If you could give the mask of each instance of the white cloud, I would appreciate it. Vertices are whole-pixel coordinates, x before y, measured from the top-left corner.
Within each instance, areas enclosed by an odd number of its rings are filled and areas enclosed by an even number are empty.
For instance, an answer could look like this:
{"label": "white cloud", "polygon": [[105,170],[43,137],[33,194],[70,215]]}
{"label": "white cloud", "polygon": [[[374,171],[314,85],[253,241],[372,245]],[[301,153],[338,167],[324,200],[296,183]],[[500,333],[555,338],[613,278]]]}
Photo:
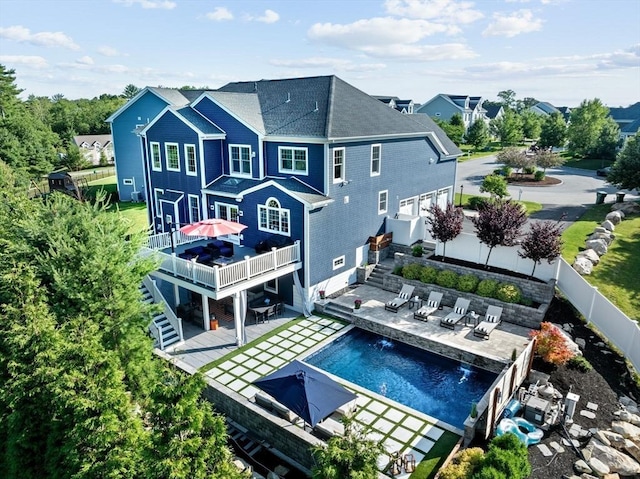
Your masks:
{"label": "white cloud", "polygon": [[256,20],[260,22],[267,23],[273,23],[277,22],[280,18],[279,14],[272,10],[268,9],[267,9],[261,17],[257,17]]}
{"label": "white cloud", "polygon": [[177,3],[172,1],[166,0],[112,0],[116,3],[121,3],[127,6],[138,4],[144,9],[164,9],[169,10],[174,9],[177,5]]}
{"label": "white cloud", "polygon": [[0,27],[0,38],[3,38],[21,43],[28,43],[33,45],[49,47],[61,47],[76,50],[80,48],[73,40],[73,39],[62,32],[43,32],[33,33],[27,28],[19,25],[8,27]]}
{"label": "white cloud", "polygon": [[529,33],[541,30],[543,23],[541,19],[534,18],[533,13],[529,10],[524,9],[508,14],[494,13],[493,18],[493,22],[482,32],[483,36],[505,36],[509,38],[525,33]]}
{"label": "white cloud", "polygon": [[206,13],[206,18],[216,21],[232,20],[234,17],[232,13],[225,7],[216,7],[213,12]]}
{"label": "white cloud", "polygon": [[11,65],[17,64],[23,66],[39,69],[45,68],[48,66],[47,62],[44,58],[40,56],[36,56],[6,55],[0,55],[0,63]]}
{"label": "white cloud", "polygon": [[114,48],[107,46],[102,46],[97,49],[97,50],[101,55],[109,57],[114,57],[119,55],[118,51]]}
{"label": "white cloud", "polygon": [[84,56],[76,60],[77,63],[85,65],[93,65],[94,63],[93,59],[91,57],[87,56]]}
{"label": "white cloud", "polygon": [[447,0],[386,0],[385,5],[386,11],[390,14],[405,17],[428,19],[438,22],[461,24],[468,24],[485,17],[480,11],[473,9],[474,3],[469,1]]}
{"label": "white cloud", "polygon": [[454,60],[471,59],[478,56],[468,45],[460,43],[451,43],[447,44],[421,45],[413,45],[399,44],[376,47],[364,48],[363,51],[372,57],[384,58],[399,61],[417,61],[424,62],[448,60]]}
{"label": "white cloud", "polygon": [[608,54],[599,55],[596,59],[598,60],[598,67],[601,69],[634,68],[638,68],[640,64],[640,44],[636,44],[624,51],[618,51]]}
{"label": "white cloud", "polygon": [[342,59],[325,57],[312,57],[299,60],[292,60],[274,59],[269,62],[272,65],[280,67],[306,69],[311,69],[315,68],[323,70],[348,71],[377,71],[386,68],[386,65],[382,63],[366,63],[358,64],[351,61]]}

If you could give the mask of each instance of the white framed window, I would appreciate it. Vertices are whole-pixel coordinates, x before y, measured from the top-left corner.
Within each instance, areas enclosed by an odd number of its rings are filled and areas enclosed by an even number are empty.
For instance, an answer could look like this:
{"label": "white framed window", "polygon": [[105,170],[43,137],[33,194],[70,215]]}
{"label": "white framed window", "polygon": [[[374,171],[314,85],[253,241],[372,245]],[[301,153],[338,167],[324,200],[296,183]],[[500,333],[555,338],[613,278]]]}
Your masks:
{"label": "white framed window", "polygon": [[168,171],[173,171],[180,172],[180,166],[179,147],[177,143],[165,143],[166,167]]}
{"label": "white framed window", "polygon": [[371,176],[376,176],[380,175],[381,169],[381,144],[375,144],[371,146]]}
{"label": "white framed window", "polygon": [[271,293],[278,294],[278,280],[276,277],[275,279],[268,281],[264,283],[264,290]]}
{"label": "white framed window", "polygon": [[279,172],[307,175],[308,173],[308,162],[307,158],[308,152],[307,148],[279,146],[278,148],[279,164]]}
{"label": "white framed window", "polygon": [[333,270],[339,269],[345,265],[345,257],[344,255],[333,259]]}
{"label": "white framed window", "polygon": [[246,176],[251,176],[251,150],[249,145],[230,145],[229,150],[230,170],[231,174]]}
{"label": "white framed window", "polygon": [[387,212],[388,210],[388,190],[383,190],[378,193],[378,214],[383,214]]}
{"label": "white framed window", "polygon": [[123,185],[128,186],[132,186],[133,184],[133,179],[129,178],[125,179],[123,179]]}
{"label": "white framed window", "polygon": [[154,201],[155,205],[156,217],[161,218],[160,198],[158,197],[164,193],[164,189],[154,188]]}
{"label": "white framed window", "polygon": [[188,195],[189,215],[189,223],[193,223],[197,222],[201,220],[200,211],[200,198],[196,195]]}
{"label": "white framed window", "polygon": [[184,145],[185,162],[186,174],[192,176],[196,176],[197,174],[196,150],[195,145],[189,144]]}
{"label": "white framed window", "polygon": [[290,211],[287,209],[281,208],[279,201],[274,198],[269,198],[264,205],[258,205],[258,215],[259,221],[258,230],[272,232],[290,236]]}
{"label": "white framed window", "polygon": [[160,143],[156,142],[151,142],[150,145],[151,152],[152,168],[153,171],[162,171],[161,156]]}
{"label": "white framed window", "polygon": [[333,183],[339,183],[345,181],[345,148],[335,148],[333,151]]}

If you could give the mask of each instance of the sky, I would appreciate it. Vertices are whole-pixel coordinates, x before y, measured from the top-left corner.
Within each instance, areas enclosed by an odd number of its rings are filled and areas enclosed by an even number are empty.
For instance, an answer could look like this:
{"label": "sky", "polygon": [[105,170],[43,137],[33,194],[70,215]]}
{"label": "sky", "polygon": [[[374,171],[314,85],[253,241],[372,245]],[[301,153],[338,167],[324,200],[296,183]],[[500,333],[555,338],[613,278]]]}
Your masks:
{"label": "sky", "polygon": [[440,93],[476,96],[495,101],[500,91],[513,90],[518,100],[530,97],[558,106],[578,106],[582,101],[597,98],[609,107],[628,106],[640,100],[640,0],[251,0],[0,0],[0,64],[15,70],[17,86],[24,90],[22,97],[63,95],[70,100],[122,93],[126,85],[177,87],[186,86],[218,88],[229,82],[327,75],[337,76],[368,94],[399,97],[422,104]]}

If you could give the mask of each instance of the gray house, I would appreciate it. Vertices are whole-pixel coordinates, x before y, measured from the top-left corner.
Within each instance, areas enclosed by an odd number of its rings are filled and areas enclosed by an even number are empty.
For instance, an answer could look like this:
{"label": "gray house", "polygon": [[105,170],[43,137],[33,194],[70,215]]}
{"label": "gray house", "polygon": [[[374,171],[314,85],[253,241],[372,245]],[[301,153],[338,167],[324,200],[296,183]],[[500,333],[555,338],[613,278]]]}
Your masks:
{"label": "gray house", "polygon": [[415,112],[425,114],[433,118],[448,122],[456,113],[461,115],[466,130],[477,120],[480,119],[487,122],[486,111],[483,107],[484,98],[477,96],[439,94],[434,97],[420,106]]}

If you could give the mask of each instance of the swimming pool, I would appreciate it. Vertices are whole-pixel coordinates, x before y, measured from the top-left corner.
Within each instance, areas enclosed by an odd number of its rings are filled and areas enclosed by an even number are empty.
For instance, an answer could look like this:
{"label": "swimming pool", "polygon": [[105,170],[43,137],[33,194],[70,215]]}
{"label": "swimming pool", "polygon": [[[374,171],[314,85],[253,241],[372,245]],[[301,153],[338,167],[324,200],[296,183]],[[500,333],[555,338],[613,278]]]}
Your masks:
{"label": "swimming pool", "polygon": [[445,357],[398,342],[389,340],[376,334],[355,328],[303,360],[330,373],[461,429],[470,411],[472,402],[478,402],[496,379],[497,374],[454,361]]}

